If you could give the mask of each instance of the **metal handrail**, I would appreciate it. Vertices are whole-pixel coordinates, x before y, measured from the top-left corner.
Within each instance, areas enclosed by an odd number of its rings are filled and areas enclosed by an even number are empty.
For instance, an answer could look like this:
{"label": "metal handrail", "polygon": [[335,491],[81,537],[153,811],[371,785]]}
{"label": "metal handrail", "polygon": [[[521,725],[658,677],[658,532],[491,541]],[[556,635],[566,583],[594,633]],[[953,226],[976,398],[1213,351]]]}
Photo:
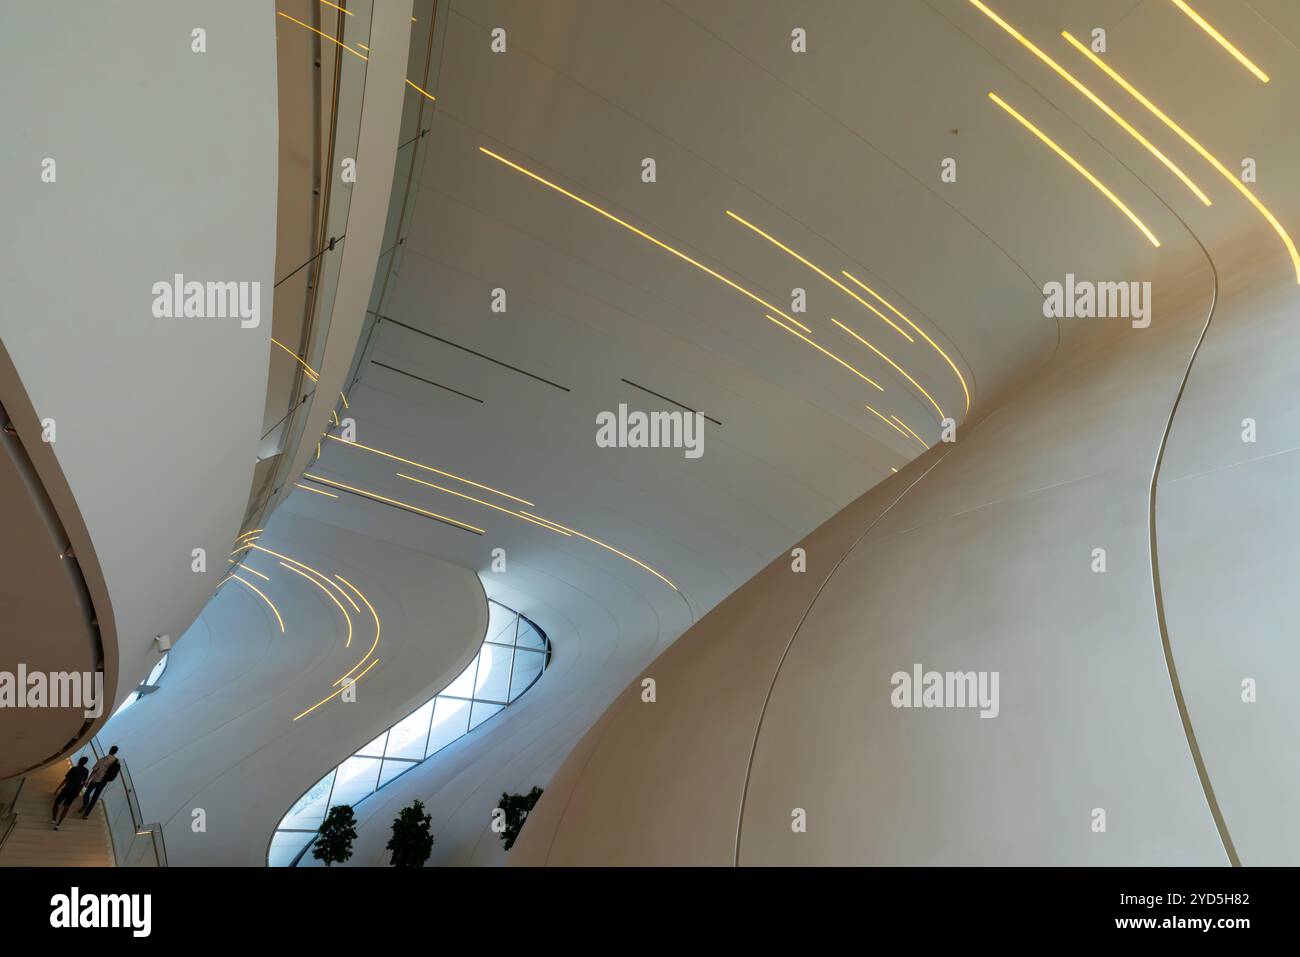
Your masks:
{"label": "metal handrail", "polygon": [[[118,760],[120,767],[119,777],[136,836],[141,837],[149,837],[156,866],[164,867],[168,865],[162,826],[156,822],[144,824],[132,778],[127,763],[119,757]],[[130,862],[128,852],[130,848],[118,848],[110,821],[108,829],[115,859],[120,865],[129,866]],[[105,755],[97,737],[92,737],[89,743],[89,748],[97,760]]]}
{"label": "metal handrail", "polygon": [[19,779],[11,797],[3,808],[0,808],[0,849],[2,849],[7,839],[15,827],[18,815],[16,809],[22,790],[27,780],[25,776]]}

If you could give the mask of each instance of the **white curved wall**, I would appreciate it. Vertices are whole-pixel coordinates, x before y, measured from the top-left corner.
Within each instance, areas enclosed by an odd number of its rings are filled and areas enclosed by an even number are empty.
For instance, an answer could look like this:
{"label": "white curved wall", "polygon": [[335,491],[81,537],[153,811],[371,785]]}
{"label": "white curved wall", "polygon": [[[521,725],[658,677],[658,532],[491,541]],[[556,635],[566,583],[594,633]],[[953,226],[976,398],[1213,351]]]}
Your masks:
{"label": "white curved wall", "polygon": [[[382,626],[376,665],[357,681],[354,703],[335,698],[297,721],[294,717],[333,691],[335,679],[351,670],[373,642],[375,630],[365,605],[354,617],[354,636],[350,648],[339,609],[303,577],[281,567],[276,557],[255,550],[245,564],[271,576],[271,582],[241,571],[276,604],[287,628],[282,635],[269,607],[237,581],[225,584],[172,654],[158,689],[111,721],[99,737],[105,745],[117,744],[132,773],[145,821],[162,823],[170,864],[264,866],[270,835],[290,805],[329,770],[456,676],[476,652],[487,627],[487,605],[477,575],[435,559],[297,515],[287,507],[278,512],[256,543],[354,583],[374,605]],[[206,812],[206,831],[192,830],[194,810]]]}
{"label": "white curved wall", "polygon": [[[148,0],[126,5],[55,3],[6,5],[0,43],[7,85],[0,169],[7,187],[0,241],[0,334],[38,416],[56,421],[55,454],[88,532],[111,599],[99,622],[108,648],[106,687],[121,701],[156,663],[155,635],[177,639],[192,623],[223,571],[225,554],[239,529],[253,471],[270,348],[277,175],[275,16],[272,3],[222,4]],[[261,323],[244,329],[238,319],[156,319],[152,314],[153,284],[179,273],[188,280],[261,282]],[[191,30],[206,30],[207,53],[191,52]],[[207,551],[207,572],[190,569],[194,548]],[[42,182],[44,159],[55,160],[56,181]]]}

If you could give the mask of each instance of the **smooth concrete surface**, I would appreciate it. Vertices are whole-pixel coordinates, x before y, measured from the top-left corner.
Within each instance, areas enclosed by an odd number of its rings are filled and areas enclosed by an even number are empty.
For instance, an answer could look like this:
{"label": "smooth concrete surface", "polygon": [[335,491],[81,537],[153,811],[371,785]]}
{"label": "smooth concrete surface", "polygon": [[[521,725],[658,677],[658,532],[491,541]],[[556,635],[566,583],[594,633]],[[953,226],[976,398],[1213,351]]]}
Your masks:
{"label": "smooth concrete surface", "polygon": [[[0,169],[7,188],[0,242],[0,334],[37,417],[55,422],[53,450],[92,544],[111,602],[97,602],[101,631],[112,644],[105,683],[115,702],[123,699],[157,662],[156,635],[177,639],[189,628],[224,570],[223,557],[238,529],[253,473],[270,350],[277,172],[275,13],[271,3],[219,5],[151,0],[122,6],[52,3],[7,6],[0,44],[6,75]],[[189,281],[260,282],[261,322],[243,329],[238,319],[160,319],[152,316],[154,282],[172,282],[177,272]],[[192,30],[206,30],[207,53],[192,52]],[[206,549],[207,571],[191,570],[195,548]],[[55,182],[42,182],[43,161],[55,161]],[[29,447],[42,443],[39,427],[21,436]],[[64,734],[41,757],[67,744]]]}
{"label": "smooth concrete surface", "polygon": [[157,690],[112,720],[99,736],[105,746],[117,744],[130,765],[145,820],[162,822],[170,864],[264,865],[271,834],[288,807],[332,768],[455,677],[475,654],[487,628],[487,604],[482,588],[473,572],[375,540],[284,512],[276,515],[257,544],[352,582],[372,602],[383,629],[371,659],[379,662],[357,680],[355,702],[337,697],[296,721],[296,716],[337,689],[336,680],[360,662],[376,636],[372,617],[359,599],[360,614],[344,603],[355,624],[350,647],[340,609],[304,577],[283,567],[277,557],[255,550],[245,564],[269,576],[271,581],[240,571],[275,603],[286,625],[283,635],[268,605],[238,581],[225,584],[172,654]]}

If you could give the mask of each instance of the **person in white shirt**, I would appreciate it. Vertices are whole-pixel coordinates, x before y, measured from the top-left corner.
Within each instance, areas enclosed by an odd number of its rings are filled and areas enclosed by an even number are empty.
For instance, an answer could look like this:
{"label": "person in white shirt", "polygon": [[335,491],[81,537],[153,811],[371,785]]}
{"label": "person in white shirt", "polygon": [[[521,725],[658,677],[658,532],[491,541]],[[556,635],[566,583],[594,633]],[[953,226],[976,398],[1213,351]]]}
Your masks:
{"label": "person in white shirt", "polygon": [[83,819],[89,816],[103,789],[116,778],[120,771],[120,762],[116,755],[119,748],[114,744],[106,755],[100,758],[92,769],[85,788],[81,810]]}

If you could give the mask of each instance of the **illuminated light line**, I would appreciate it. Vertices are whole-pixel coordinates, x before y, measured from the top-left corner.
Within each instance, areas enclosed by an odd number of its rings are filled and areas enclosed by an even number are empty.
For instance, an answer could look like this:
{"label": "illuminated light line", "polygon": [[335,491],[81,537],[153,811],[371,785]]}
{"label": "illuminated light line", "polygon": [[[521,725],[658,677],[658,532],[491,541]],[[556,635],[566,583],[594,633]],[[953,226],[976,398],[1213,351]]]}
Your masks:
{"label": "illuminated light line", "polygon": [[259,529],[255,529],[244,532],[237,536],[236,542],[237,541],[246,537],[257,534],[265,530],[260,528]]}
{"label": "illuminated light line", "polygon": [[637,565],[655,576],[668,585],[675,591],[680,591],[675,584],[651,567],[633,556],[617,548],[574,529],[567,527],[548,519],[544,519],[531,513],[524,513],[533,518],[540,519],[560,531],[575,535],[612,552]]}
{"label": "illuminated light line", "polygon": [[1238,177],[1231,172],[1198,141],[1156,106],[1121,75],[1068,32],[1063,32],[1064,38],[1099,68],[1191,147],[1243,195],[1271,226],[1284,243],[1295,268],[1298,283],[1300,283],[1300,254],[1290,236],[1273,214]]}
{"label": "illuminated light line", "polygon": [[[914,342],[913,337],[886,316],[875,307],[816,265],[760,228],[730,210],[725,210],[726,214],[808,267],[875,314],[910,342]],[[812,331],[803,326],[806,331]]]}
{"label": "illuminated light line", "polygon": [[357,45],[359,48],[369,52],[370,48],[366,44],[358,42]]}
{"label": "illuminated light line", "polygon": [[365,662],[376,649],[380,639],[381,629],[380,619],[374,607],[366,597],[362,591],[341,575],[337,574],[334,577],[343,582],[359,596],[369,609],[374,619],[376,627],[376,635],[371,647],[363,658],[351,669],[332,684],[338,684],[345,681],[358,668]]}
{"label": "illuminated light line", "polygon": [[335,425],[342,425],[337,414],[337,411],[332,409],[331,412],[331,416]]}
{"label": "illuminated light line", "polygon": [[465,499],[543,527],[549,530],[555,530],[520,512],[505,508],[483,500],[398,472],[396,476]]}
{"label": "illuminated light line", "polygon": [[228,564],[234,565],[238,568],[258,576],[267,581],[270,580],[268,576],[248,566],[236,562],[228,558]]}
{"label": "illuminated light line", "polygon": [[345,490],[364,497],[432,518],[441,522],[455,526],[479,535],[485,534],[485,530],[461,521],[374,493],[310,474],[304,472],[304,477],[317,482]]}
{"label": "illuminated light line", "polygon": [[230,578],[240,582],[257,594],[272,610],[279,624],[279,628],[282,634],[286,632],[284,622],[278,610],[272,601],[256,586],[241,577],[237,574],[231,573]]}
{"label": "illuminated light line", "polygon": [[532,507],[536,507],[535,503],[469,479],[381,450],[367,446],[357,442],[350,442],[333,435],[329,435],[325,437],[349,446],[367,451],[396,461],[432,472]]}
{"label": "illuminated light line", "polygon": [[1183,0],[1170,0],[1173,4],[1228,52],[1263,83],[1268,83],[1270,78],[1235,46],[1222,35],[1207,21],[1197,13]]}
{"label": "illuminated light line", "polygon": [[313,711],[341,693],[350,685],[355,685],[372,668],[380,662],[377,658],[350,682],[296,716],[292,720],[297,720]]}
{"label": "illuminated light line", "polygon": [[927,398],[934,407],[938,414],[941,425],[946,417],[942,409],[932,395],[917,381],[892,359],[856,332],[832,316],[831,321],[860,342],[865,345],[887,362]]}
{"label": "illuminated light line", "polygon": [[[304,570],[339,591],[351,603],[350,597],[318,569],[291,557],[257,545],[251,545],[254,549],[264,552]],[[359,607],[352,603],[354,608],[359,611]]]}
{"label": "illuminated light line", "polygon": [[344,647],[350,647],[352,636],[352,623],[351,618],[347,611],[337,598],[318,581],[307,573],[285,562],[279,562],[281,566],[299,575],[315,585],[335,604],[343,615],[347,624],[347,639]]}
{"label": "illuminated light line", "polygon": [[414,83],[408,79],[405,82],[414,89],[432,101],[436,101],[436,97]]}
{"label": "illuminated light line", "polygon": [[314,488],[299,482],[294,482],[295,486],[301,489],[318,494],[336,499],[339,497],[337,494],[323,490]]}
{"label": "illuminated light line", "polygon": [[803,325],[783,311],[736,282],[696,260],[690,256],[589,201],[480,145],[479,150],[487,155],[603,216],[653,244],[674,255],[734,289],[795,325]]}
{"label": "illuminated light line", "polygon": [[905,438],[908,438],[907,433],[902,430],[895,422],[885,416],[870,405],[866,405],[865,408],[880,419]]}
{"label": "illuminated light line", "polygon": [[883,387],[847,362],[832,353],[795,329],[792,329],[770,315],[765,317],[787,331],[803,340],[844,367],[848,369],[868,383],[883,392]]}
{"label": "illuminated light line", "polygon": [[842,274],[858,285],[878,300],[906,322],[937,352],[941,355],[953,371],[962,387],[965,399],[965,411],[969,412],[971,401],[969,389],[963,375],[951,357],[913,321],[867,284],[851,274],[846,270],[842,270]]}
{"label": "illuminated light line", "polygon": [[355,16],[352,12],[327,0],[318,0],[323,4],[344,13],[349,16]]}
{"label": "illuminated light line", "polygon": [[367,62],[369,57],[352,48],[333,37],[313,27],[282,12],[277,11],[277,15],[297,24],[340,47]]}
{"label": "illuminated light line", "polygon": [[895,473],[895,475],[898,471],[898,469],[894,467],[890,467],[890,469],[891,473]]}
{"label": "illuminated light line", "polygon": [[343,402],[345,410],[350,409],[350,406],[347,399],[346,394],[342,391],[340,391],[340,396]]}
{"label": "illuminated light line", "polygon": [[293,358],[303,367],[315,383],[319,380],[319,374],[302,359],[297,353],[290,349],[282,343],[272,337],[271,342],[280,348]]}
{"label": "illuminated light line", "polygon": [[896,415],[891,414],[891,418],[904,428],[907,432],[910,435],[918,441],[924,448],[928,449],[929,447],[927,443],[921,437]]}
{"label": "illuminated light line", "polygon": [[1096,106],[1143,146],[1175,175],[1206,206],[1212,205],[1211,200],[1185,173],[1137,130],[1073,75],[979,0],[969,0],[972,4],[982,11],[999,26],[1065,79]]}
{"label": "illuminated light line", "polygon": [[994,93],[989,91],[989,97],[1067,162],[1101,192],[1141,230],[1155,247],[1160,247],[1160,242],[1139,218],[1108,188],[1072,156]]}

